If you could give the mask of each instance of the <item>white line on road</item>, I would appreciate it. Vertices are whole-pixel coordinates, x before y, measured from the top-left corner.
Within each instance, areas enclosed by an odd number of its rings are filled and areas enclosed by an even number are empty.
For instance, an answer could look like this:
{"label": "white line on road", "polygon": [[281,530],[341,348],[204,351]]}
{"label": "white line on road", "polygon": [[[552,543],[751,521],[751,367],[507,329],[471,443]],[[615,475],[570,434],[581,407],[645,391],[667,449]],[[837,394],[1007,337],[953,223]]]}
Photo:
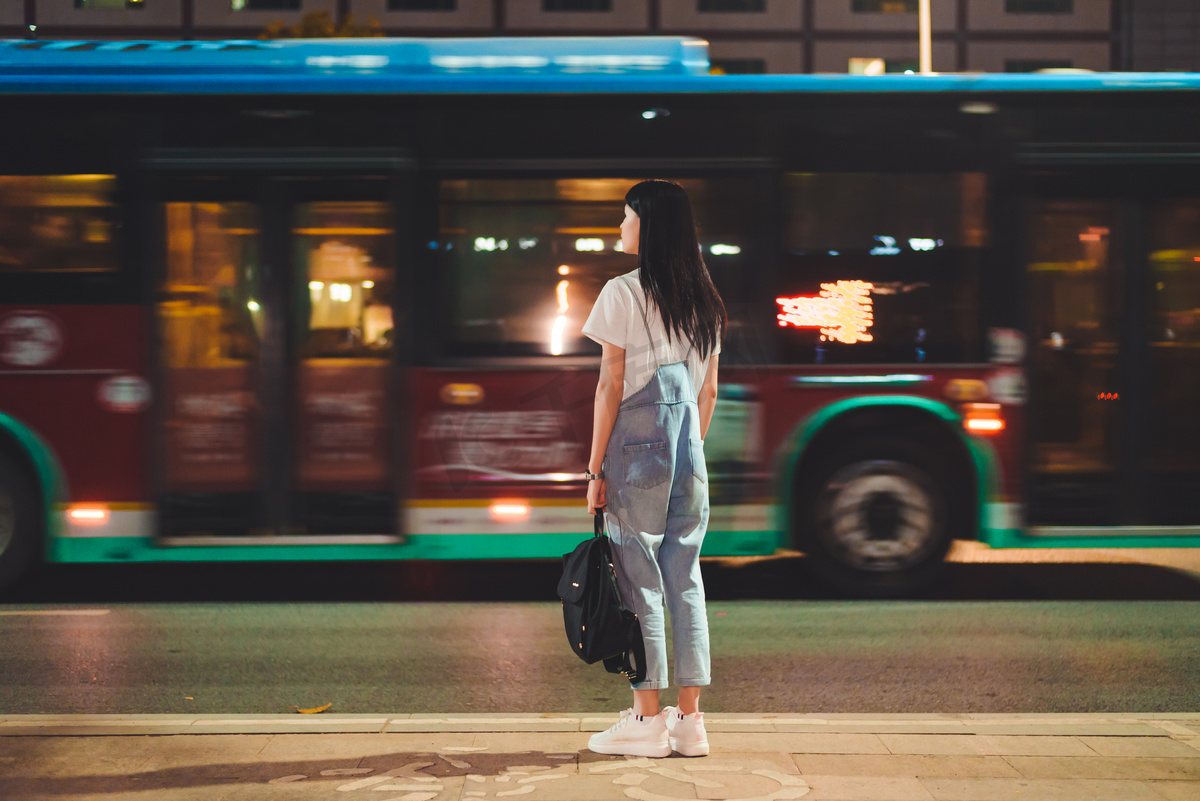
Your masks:
{"label": "white line on road", "polygon": [[101,616],[110,614],[111,610],[107,609],[60,609],[58,610],[0,610],[0,616]]}

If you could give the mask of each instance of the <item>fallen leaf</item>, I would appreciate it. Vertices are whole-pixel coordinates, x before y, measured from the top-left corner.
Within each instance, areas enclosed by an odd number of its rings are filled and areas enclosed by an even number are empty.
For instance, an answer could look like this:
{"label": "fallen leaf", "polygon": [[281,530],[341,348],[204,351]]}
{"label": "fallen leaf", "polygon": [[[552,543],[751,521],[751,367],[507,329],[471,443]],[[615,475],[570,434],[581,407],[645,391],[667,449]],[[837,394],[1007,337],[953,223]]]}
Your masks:
{"label": "fallen leaf", "polygon": [[300,708],[296,706],[290,707],[297,712],[303,714],[315,714],[324,712],[328,710],[334,705],[330,702],[318,707],[310,708]]}

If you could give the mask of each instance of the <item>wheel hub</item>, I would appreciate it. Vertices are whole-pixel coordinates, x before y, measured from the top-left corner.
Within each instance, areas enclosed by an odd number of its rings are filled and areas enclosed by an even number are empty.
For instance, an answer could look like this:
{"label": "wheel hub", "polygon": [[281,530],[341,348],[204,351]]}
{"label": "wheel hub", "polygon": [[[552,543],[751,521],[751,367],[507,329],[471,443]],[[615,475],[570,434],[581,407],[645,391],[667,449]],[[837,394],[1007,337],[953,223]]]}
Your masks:
{"label": "wheel hub", "polygon": [[929,493],[915,476],[907,474],[902,464],[876,463],[870,470],[854,469],[855,475],[831,483],[832,497],[828,506],[830,543],[835,553],[847,564],[857,568],[879,571],[899,570],[919,560],[935,541],[934,506]]}

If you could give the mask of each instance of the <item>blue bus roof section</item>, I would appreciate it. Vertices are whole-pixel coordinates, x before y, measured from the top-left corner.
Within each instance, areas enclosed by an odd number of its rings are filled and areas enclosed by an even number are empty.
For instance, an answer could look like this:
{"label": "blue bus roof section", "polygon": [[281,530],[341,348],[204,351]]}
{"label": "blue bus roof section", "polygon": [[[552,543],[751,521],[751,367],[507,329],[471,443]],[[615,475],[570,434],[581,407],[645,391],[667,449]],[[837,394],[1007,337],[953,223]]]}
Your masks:
{"label": "blue bus roof section", "polygon": [[303,94],[744,93],[826,93],[1109,91],[1195,91],[1200,89],[1200,73],[960,74],[862,76],[839,74],[789,75],[708,75],[707,41],[684,37],[525,38],[337,39],[254,41],[54,41],[0,40],[0,94]]}
{"label": "blue bus roof section", "polygon": [[179,75],[258,72],[289,75],[364,73],[371,74],[437,75],[473,73],[535,75],[623,74],[704,75],[710,70],[706,40],[684,37],[548,37],[544,38],[412,38],[313,39],[214,41],[31,41],[0,40],[0,72],[86,70],[147,73],[165,71]]}

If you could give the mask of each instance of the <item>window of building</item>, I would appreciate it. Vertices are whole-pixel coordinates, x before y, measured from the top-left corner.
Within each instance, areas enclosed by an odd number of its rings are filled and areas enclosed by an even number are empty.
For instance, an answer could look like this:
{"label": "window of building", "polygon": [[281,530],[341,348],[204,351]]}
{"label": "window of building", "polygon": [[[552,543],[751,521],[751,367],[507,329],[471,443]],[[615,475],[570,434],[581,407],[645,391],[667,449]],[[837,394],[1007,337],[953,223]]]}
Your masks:
{"label": "window of building", "polygon": [[[449,310],[445,336],[449,356],[575,356],[599,354],[600,348],[580,330],[606,281],[636,269],[637,259],[618,250],[625,193],[639,178],[564,179],[469,179],[444,181],[441,186],[440,236],[428,246],[438,251],[446,280],[441,305]],[[731,341],[745,313],[753,273],[747,268],[751,237],[757,224],[752,206],[743,199],[754,194],[751,182],[739,179],[679,180],[691,199],[706,263],[731,316],[726,351],[739,350]]]}
{"label": "window of building", "polygon": [[916,73],[920,71],[918,60],[910,59],[855,58],[850,58],[848,66],[848,74],[867,75],[880,75],[890,73]]}
{"label": "window of building", "polygon": [[1005,59],[1005,73],[1028,73],[1046,69],[1056,69],[1071,68],[1074,64],[1069,60],[1047,60],[1025,59]]}
{"label": "window of building", "polygon": [[986,238],[986,178],[981,174],[792,174],[785,175],[784,250],[773,292],[780,354],[792,363],[940,363],[980,360],[979,273]]}
{"label": "window of building", "polygon": [[58,273],[111,272],[117,269],[117,254],[114,240],[115,210],[110,200],[115,182],[113,176],[93,175],[67,175],[63,176],[0,176],[0,273]]}
{"label": "window of building", "polygon": [[144,8],[146,4],[144,0],[74,0],[74,7],[77,9],[137,9]]}
{"label": "window of building", "polygon": [[763,74],[767,72],[765,59],[743,58],[734,59],[711,59],[710,64],[710,73],[719,75],[726,74]]}
{"label": "window of building", "polygon": [[698,12],[730,12],[745,13],[766,12],[766,0],[698,0]]}
{"label": "window of building", "polygon": [[1069,14],[1074,12],[1074,0],[1005,0],[1005,12],[1011,14],[1056,14],[1060,13]]}
{"label": "window of building", "polygon": [[388,11],[456,11],[457,0],[388,0]]}
{"label": "window of building", "polygon": [[612,0],[543,0],[542,4],[544,12],[612,12]]}
{"label": "window of building", "polygon": [[301,10],[301,0],[230,0],[232,10],[238,11],[242,10],[253,11],[290,11]]}
{"label": "window of building", "polygon": [[918,13],[918,0],[852,0],[851,10],[855,13],[874,13],[899,14]]}

